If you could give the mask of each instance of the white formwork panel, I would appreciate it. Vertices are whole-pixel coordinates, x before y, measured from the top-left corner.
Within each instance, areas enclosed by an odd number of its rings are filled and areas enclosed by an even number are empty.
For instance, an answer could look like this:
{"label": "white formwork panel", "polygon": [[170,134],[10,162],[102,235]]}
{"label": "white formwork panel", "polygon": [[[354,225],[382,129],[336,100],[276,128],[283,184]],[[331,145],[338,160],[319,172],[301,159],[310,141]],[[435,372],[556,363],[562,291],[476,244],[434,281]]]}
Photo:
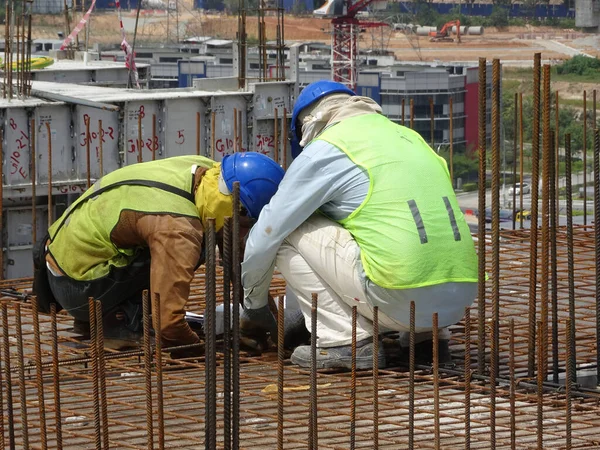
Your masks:
{"label": "white formwork panel", "polygon": [[22,107],[17,107],[13,108],[8,108],[4,110],[3,156],[3,178],[5,189],[4,196],[25,195],[24,192],[30,192],[31,184],[31,156],[30,131],[31,125],[28,110]]}
{"label": "white formwork panel", "polygon": [[200,97],[195,98],[182,98],[166,99],[164,103],[164,108],[165,112],[164,117],[164,157],[168,157],[184,155],[197,154],[204,156],[209,156],[209,144],[207,110],[207,103],[208,99]]}
{"label": "white formwork panel", "polygon": [[[153,150],[155,153],[154,158],[159,159],[162,146],[162,137],[160,134],[160,123],[163,100],[149,99],[142,101],[135,101],[125,102],[122,108],[124,127],[122,147],[124,152],[123,165],[129,165],[134,163],[151,161],[153,158]],[[141,140],[139,133],[140,117],[141,119]],[[155,131],[153,133],[153,122]]]}
{"label": "white formwork panel", "polygon": [[252,144],[250,150],[262,153],[277,161],[282,166],[285,161],[288,165],[291,161],[291,153],[288,137],[289,124],[292,113],[293,104],[294,82],[269,82],[252,85],[254,94],[252,102]]}
{"label": "white formwork panel", "polygon": [[[76,156],[76,168],[78,182],[87,184],[87,150],[89,141],[90,157],[90,177],[92,183],[96,180],[120,167],[119,136],[120,129],[119,120],[119,112],[100,109],[78,104],[75,108],[76,135],[74,139],[74,145]],[[89,136],[87,125],[89,121]]]}
{"label": "white formwork panel", "polygon": [[[215,95],[211,100],[211,119],[209,131],[210,133],[209,147],[210,151],[210,157],[216,161],[221,161],[225,155],[232,154],[238,151],[248,151],[248,120],[247,116],[248,102],[251,95],[247,93],[231,94]],[[214,116],[214,123],[212,119]]]}

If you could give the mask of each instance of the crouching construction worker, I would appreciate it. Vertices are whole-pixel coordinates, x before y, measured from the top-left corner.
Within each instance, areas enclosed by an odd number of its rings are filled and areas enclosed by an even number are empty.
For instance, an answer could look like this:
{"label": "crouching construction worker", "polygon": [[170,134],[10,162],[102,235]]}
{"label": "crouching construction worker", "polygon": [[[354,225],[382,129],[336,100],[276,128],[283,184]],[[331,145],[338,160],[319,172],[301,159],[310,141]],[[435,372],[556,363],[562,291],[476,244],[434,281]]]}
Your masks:
{"label": "crouching construction worker", "polygon": [[[445,161],[436,155],[418,133],[393,123],[381,114],[381,108],[371,99],[357,96],[342,84],[329,81],[318,81],[307,86],[298,98],[293,111],[291,130],[293,160],[275,196],[264,209],[248,237],[242,271],[246,311],[267,330],[273,330],[273,318],[266,307],[268,286],[274,266],[279,270],[298,299],[307,326],[310,330],[311,293],[318,293],[317,340],[317,368],[351,368],[352,307],[357,306],[357,368],[369,368],[372,363],[372,310],[378,306],[380,329],[401,331],[400,345],[407,347],[411,300],[416,305],[416,342],[431,347],[432,313],[439,313],[439,327],[446,327],[459,321],[476,296],[477,259],[473,241],[454,194]],[[310,347],[298,346],[290,359],[297,365],[309,367]],[[385,367],[384,346],[379,346],[379,366]],[[448,331],[439,336],[447,350]]]}
{"label": "crouching construction worker", "polygon": [[[203,235],[208,218],[215,218],[217,232],[222,228],[225,218],[233,213],[232,192],[234,182],[240,182],[240,197],[243,208],[242,216],[256,218],[275,192],[283,176],[283,170],[273,161],[261,154],[249,152],[226,156],[220,164],[200,156],[182,156],[127,166],[102,177],[75,202],[50,228],[43,245],[34,254],[36,269],[34,291],[38,296],[41,310],[48,310],[50,302],[54,302],[72,314],[76,331],[89,330],[88,297],[101,301],[105,338],[134,343],[141,337],[142,318],[142,290],[150,289],[151,294],[160,294],[160,310],[152,313],[160,315],[161,335],[166,346],[176,346],[198,343],[199,339],[185,320],[185,308],[195,270],[204,260]],[[174,356],[192,356],[200,352],[197,347],[189,352],[182,352]]]}

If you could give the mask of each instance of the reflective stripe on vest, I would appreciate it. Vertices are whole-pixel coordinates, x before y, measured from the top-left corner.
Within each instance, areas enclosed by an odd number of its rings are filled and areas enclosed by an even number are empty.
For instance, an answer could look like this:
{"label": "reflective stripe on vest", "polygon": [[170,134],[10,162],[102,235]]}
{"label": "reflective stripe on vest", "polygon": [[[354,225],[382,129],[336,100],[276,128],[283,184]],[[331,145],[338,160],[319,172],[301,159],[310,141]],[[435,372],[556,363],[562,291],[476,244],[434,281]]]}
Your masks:
{"label": "reflective stripe on vest", "polygon": [[[75,202],[67,210],[49,229],[51,242],[48,249],[63,272],[68,276],[76,280],[85,281],[94,280],[108,275],[112,267],[124,267],[131,263],[139,249],[135,248],[118,248],[111,240],[111,233],[118,222],[122,211],[128,210],[156,214],[169,214],[178,216],[199,217],[193,198],[193,176],[190,169],[194,165],[210,168],[216,164],[213,160],[199,156],[182,156],[127,166],[110,173],[100,179]],[[142,182],[155,183],[160,187],[149,187]],[[94,195],[101,190],[101,195]]]}
{"label": "reflective stripe on vest", "polygon": [[346,119],[328,128],[315,139],[331,143],[346,153],[353,162],[367,171],[370,181],[369,191],[362,205],[344,220],[339,221],[353,236],[361,248],[361,258],[366,273],[370,280],[382,287],[392,289],[414,288],[448,282],[477,282],[477,257],[469,228],[459,207],[451,185],[445,161],[433,152],[418,133],[396,124],[379,114],[369,114]]}

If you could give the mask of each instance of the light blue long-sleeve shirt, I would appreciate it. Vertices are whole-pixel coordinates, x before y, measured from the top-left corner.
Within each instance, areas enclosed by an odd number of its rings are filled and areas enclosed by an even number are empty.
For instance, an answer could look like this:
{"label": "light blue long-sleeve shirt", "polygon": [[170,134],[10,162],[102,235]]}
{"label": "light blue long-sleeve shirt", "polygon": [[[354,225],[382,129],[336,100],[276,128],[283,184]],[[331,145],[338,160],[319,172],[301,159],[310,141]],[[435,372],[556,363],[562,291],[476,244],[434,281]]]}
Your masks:
{"label": "light blue long-sleeve shirt", "polygon": [[272,277],[277,252],[284,239],[318,209],[328,217],[334,220],[340,220],[346,218],[362,204],[369,190],[369,179],[367,173],[361,168],[355,165],[344,152],[328,142],[316,140],[305,147],[302,152],[290,165],[275,195],[262,211],[258,220],[250,232],[245,249],[245,258],[242,264],[242,283],[244,287],[246,306],[252,309],[260,308],[267,303],[268,290]]}

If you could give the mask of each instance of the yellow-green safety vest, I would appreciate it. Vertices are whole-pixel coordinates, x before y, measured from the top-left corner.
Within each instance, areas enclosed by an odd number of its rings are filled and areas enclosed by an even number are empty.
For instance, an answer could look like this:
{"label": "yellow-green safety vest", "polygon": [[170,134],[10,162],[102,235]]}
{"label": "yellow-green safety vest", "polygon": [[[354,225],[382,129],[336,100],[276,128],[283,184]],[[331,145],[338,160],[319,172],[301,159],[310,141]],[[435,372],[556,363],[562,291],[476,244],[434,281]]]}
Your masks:
{"label": "yellow-green safety vest", "polygon": [[100,179],[69,207],[65,213],[48,229],[51,241],[48,249],[62,271],[71,278],[82,281],[96,280],[107,275],[112,267],[124,267],[130,264],[140,248],[119,248],[111,240],[111,233],[118,222],[122,211],[128,210],[154,214],[166,214],[199,218],[199,214],[194,202],[193,184],[194,178],[191,168],[195,165],[209,169],[218,164],[209,159],[201,156],[181,156],[127,166],[110,173]]}
{"label": "yellow-green safety vest", "polygon": [[379,114],[367,114],[346,119],[324,130],[316,139],[328,142],[345,152],[352,161],[367,172],[370,182],[368,194],[362,204],[348,217],[339,221],[354,237],[361,249],[361,258],[367,277],[379,286],[390,289],[415,288],[447,282],[477,282],[477,257],[470,231],[456,200],[445,161],[434,152],[417,132],[396,124]]}

